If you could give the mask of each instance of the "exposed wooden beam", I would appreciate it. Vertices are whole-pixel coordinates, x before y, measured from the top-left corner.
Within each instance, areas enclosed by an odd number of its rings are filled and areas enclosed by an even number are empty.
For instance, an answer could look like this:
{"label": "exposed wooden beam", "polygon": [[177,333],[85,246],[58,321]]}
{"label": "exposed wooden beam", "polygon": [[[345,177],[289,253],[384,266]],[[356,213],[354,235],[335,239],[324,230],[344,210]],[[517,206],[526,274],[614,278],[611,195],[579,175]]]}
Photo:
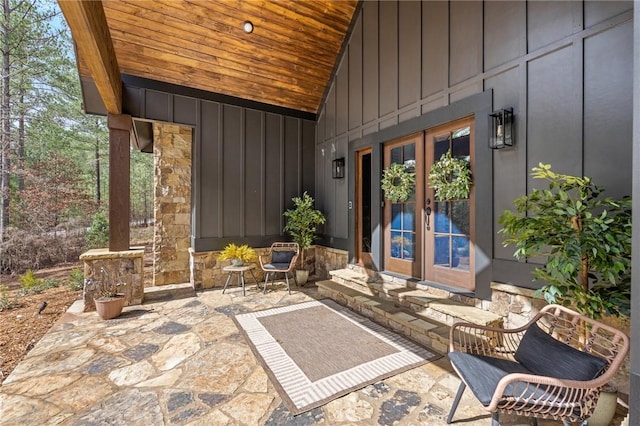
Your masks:
{"label": "exposed wooden beam", "polygon": [[58,2],[72,33],[79,52],[90,71],[92,77],[109,113],[114,114],[122,114],[122,85],[119,68],[104,11],[102,1],[83,1],[59,0]]}
{"label": "exposed wooden beam", "polygon": [[108,114],[109,144],[109,251],[125,251],[129,249],[130,229],[130,139],[133,125],[131,115],[118,115]]}

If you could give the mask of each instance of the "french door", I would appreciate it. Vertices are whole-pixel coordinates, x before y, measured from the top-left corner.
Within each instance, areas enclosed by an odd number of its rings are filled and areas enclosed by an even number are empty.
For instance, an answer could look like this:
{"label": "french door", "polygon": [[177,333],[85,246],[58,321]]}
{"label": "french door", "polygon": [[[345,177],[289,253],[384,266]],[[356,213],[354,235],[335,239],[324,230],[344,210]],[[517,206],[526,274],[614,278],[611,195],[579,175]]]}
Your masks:
{"label": "french door", "polygon": [[422,236],[421,215],[424,193],[423,166],[424,152],[424,135],[421,133],[386,144],[384,150],[384,169],[388,168],[393,163],[402,164],[408,169],[416,173],[416,184],[412,195],[406,202],[396,203],[385,200],[384,209],[384,254],[385,270],[413,277],[420,277],[422,268]]}
{"label": "french door", "polygon": [[474,225],[474,203],[475,191],[472,184],[469,199],[453,200],[436,200],[433,189],[429,187],[427,175],[433,163],[449,150],[454,157],[467,159],[470,163],[473,177],[474,137],[473,117],[471,117],[428,130],[425,135],[425,157],[426,169],[424,191],[424,279],[430,281],[468,290],[475,290]]}

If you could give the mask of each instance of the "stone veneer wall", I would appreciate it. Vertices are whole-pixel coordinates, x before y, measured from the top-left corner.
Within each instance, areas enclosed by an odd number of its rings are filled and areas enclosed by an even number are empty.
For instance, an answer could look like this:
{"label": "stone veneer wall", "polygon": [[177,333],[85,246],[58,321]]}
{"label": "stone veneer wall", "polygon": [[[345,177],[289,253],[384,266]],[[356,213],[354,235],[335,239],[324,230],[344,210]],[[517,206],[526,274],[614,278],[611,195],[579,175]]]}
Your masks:
{"label": "stone veneer wall", "polygon": [[191,168],[192,134],[191,128],[174,125],[153,123],[154,137],[154,186],[155,190],[154,205],[154,212],[153,285],[156,286],[190,282],[190,256],[189,252],[191,227]]}
{"label": "stone veneer wall", "polygon": [[[228,274],[221,269],[229,265],[229,261],[218,261],[219,251],[195,252],[189,248],[190,257],[190,282],[195,289],[198,290],[224,286]],[[328,271],[347,267],[348,252],[331,248],[319,246],[313,246],[305,252],[305,262],[310,271],[310,277],[317,279],[329,279]],[[256,261],[256,267],[253,271],[258,281],[264,281],[264,274]],[[257,255],[266,254],[269,248],[255,248]],[[245,277],[250,283],[252,278],[250,274],[246,274]]]}
{"label": "stone veneer wall", "polygon": [[94,299],[99,296],[100,289],[104,280],[114,280],[120,284],[117,291],[125,295],[125,306],[142,304],[144,296],[144,270],[143,266],[144,248],[135,248],[125,251],[112,252],[106,249],[93,249],[83,253],[80,257],[84,264],[84,288],[83,293],[84,311],[95,311]]}

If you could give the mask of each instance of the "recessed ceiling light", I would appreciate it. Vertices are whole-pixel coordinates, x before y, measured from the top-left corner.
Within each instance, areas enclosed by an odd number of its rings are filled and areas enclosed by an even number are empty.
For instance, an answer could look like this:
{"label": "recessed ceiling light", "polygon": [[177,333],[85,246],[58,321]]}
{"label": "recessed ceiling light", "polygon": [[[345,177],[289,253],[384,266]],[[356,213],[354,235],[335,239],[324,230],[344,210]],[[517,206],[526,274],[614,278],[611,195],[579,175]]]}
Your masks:
{"label": "recessed ceiling light", "polygon": [[248,34],[253,32],[254,28],[254,26],[252,22],[247,20],[242,23],[242,28],[244,32]]}

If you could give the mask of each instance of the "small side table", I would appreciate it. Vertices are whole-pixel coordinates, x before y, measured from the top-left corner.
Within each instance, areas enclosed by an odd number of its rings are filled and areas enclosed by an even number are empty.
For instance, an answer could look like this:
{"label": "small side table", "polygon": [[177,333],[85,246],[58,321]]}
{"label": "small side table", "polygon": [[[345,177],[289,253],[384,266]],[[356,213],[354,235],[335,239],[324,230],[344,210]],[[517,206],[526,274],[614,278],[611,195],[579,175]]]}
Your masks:
{"label": "small side table", "polygon": [[258,285],[258,282],[252,270],[255,269],[255,265],[229,266],[223,267],[223,271],[229,273],[222,293],[224,293],[227,288],[233,274],[236,273],[238,274],[238,284],[242,286],[243,296],[246,295],[245,288],[245,277],[244,275],[246,271],[250,271],[254,280]]}

